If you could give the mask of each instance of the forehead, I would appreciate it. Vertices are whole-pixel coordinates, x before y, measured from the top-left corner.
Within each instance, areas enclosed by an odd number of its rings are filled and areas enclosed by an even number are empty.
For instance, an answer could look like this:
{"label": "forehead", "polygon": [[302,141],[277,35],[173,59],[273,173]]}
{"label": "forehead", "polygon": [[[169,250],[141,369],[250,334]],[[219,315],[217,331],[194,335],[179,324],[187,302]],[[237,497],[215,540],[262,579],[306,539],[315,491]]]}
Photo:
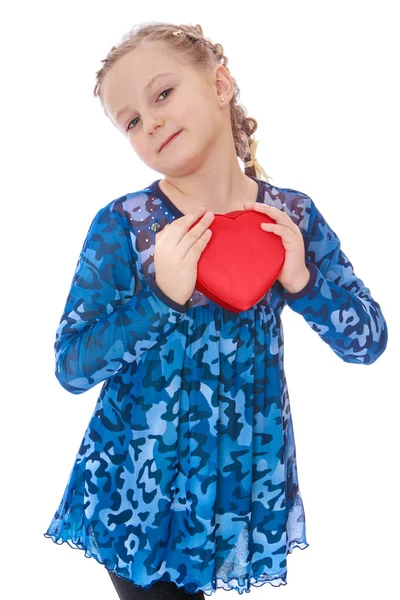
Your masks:
{"label": "forehead", "polygon": [[114,118],[116,114],[122,106],[128,100],[134,103],[146,92],[145,87],[156,74],[169,73],[175,75],[192,72],[188,63],[183,57],[160,42],[152,42],[146,44],[142,44],[117,60],[104,77],[102,86],[103,104],[106,113]]}

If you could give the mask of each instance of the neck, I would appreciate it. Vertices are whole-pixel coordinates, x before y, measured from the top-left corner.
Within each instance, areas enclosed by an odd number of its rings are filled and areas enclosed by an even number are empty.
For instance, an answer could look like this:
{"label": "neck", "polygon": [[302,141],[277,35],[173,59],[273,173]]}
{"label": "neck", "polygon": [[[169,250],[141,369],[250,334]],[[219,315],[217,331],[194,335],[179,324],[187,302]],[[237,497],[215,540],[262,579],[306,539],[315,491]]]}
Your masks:
{"label": "neck", "polygon": [[244,209],[243,204],[247,201],[256,201],[258,189],[257,182],[251,179],[241,170],[236,153],[230,126],[225,132],[221,131],[216,134],[212,144],[198,150],[195,165],[189,163],[190,158],[185,161],[185,166],[165,174],[165,178],[159,182],[160,187],[165,194],[180,205],[182,212],[186,213],[203,205],[212,212],[221,214],[240,209]]}
{"label": "neck", "polygon": [[159,185],[162,190],[172,201],[179,202],[180,206],[184,207],[185,214],[196,209],[202,205],[212,212],[222,214],[236,210],[244,209],[243,202],[250,201],[256,201],[258,190],[258,186],[256,182],[242,172],[238,166],[238,170],[231,173],[224,179],[219,172],[215,177],[206,176],[190,177],[186,177],[180,180],[169,176],[160,181]]}

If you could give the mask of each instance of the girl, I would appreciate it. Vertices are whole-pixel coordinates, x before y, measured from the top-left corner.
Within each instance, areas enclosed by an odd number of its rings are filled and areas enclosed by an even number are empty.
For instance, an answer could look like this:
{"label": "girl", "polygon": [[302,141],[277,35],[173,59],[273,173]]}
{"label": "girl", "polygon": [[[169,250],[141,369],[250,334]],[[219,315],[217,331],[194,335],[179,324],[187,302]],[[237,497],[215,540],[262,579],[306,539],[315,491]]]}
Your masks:
{"label": "girl", "polygon": [[[308,195],[297,190],[273,187],[255,159],[255,122],[238,103],[238,88],[229,71],[222,46],[205,39],[201,26],[177,26],[167,23],[146,23],[132,30],[117,48],[113,48],[97,75],[96,91],[106,115],[127,139],[144,163],[165,177],[114,200],[96,212],[83,245],[55,339],[56,377],[66,390],[76,395],[104,382],[77,456],[64,495],[45,536],[80,549],[106,567],[120,598],[203,598],[219,589],[249,591],[251,586],[286,585],[288,553],[307,547],[305,516],[298,480],[294,434],[284,368],[281,313],[286,304],[302,317],[344,362],[371,365],[387,348],[387,326],[380,308],[341,249],[339,240]],[[249,309],[236,314],[223,308],[195,289],[198,260],[211,239],[209,229],[215,213],[225,214],[235,210],[257,210],[275,220],[262,228],[281,237],[286,257],[277,280],[261,300]],[[245,173],[238,164],[238,157],[244,161]]]}

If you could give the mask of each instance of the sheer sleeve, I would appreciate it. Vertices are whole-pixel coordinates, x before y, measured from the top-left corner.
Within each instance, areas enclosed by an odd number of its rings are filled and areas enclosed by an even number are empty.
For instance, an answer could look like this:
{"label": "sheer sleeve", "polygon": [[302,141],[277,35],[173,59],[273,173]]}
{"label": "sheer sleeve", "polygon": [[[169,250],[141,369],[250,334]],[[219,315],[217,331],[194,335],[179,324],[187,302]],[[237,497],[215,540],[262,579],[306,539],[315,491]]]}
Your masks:
{"label": "sheer sleeve", "polygon": [[60,384],[68,391],[74,394],[80,394],[112,376],[127,365],[142,358],[146,351],[173,332],[185,314],[188,306],[178,304],[164,294],[153,279],[135,293],[136,271],[136,262],[131,239],[131,230],[122,210],[115,201],[98,211],[91,224],[79,256],[62,316],[57,331],[54,345],[55,355],[55,374]]}
{"label": "sheer sleeve", "polygon": [[356,276],[351,262],[341,248],[341,244],[337,234],[333,231],[310,198],[307,199],[310,203],[308,227],[304,234],[305,256],[307,268],[310,272],[310,279],[304,288],[296,293],[289,293],[283,288],[282,296],[291,309],[302,315],[307,322],[343,361],[351,363],[371,364],[376,361],[386,348],[388,339],[387,325],[380,306],[362,280]]}

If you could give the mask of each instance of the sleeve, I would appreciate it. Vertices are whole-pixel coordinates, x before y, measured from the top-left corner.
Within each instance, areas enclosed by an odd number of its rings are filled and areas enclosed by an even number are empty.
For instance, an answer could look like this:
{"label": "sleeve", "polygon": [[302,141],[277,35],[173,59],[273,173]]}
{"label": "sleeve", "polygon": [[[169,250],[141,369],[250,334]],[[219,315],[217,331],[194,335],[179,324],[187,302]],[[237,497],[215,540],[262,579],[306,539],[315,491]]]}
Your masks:
{"label": "sleeve", "polygon": [[109,378],[130,363],[137,361],[151,348],[174,331],[186,312],[188,306],[178,304],[163,293],[152,278],[135,294],[136,262],[131,237],[131,229],[120,205],[115,211],[115,201],[98,211],[91,224],[78,259],[62,317],[57,330],[54,346],[56,367],[55,374],[62,387],[74,394],[80,394]]}
{"label": "sleeve", "polygon": [[307,198],[310,202],[308,227],[304,235],[305,255],[306,266],[310,272],[310,279],[303,289],[295,293],[290,293],[282,287],[282,296],[291,309],[302,315],[307,322],[343,361],[350,363],[371,364],[376,361],[386,348],[388,339],[387,325],[379,304],[373,299],[370,291],[356,275],[349,259],[342,250],[340,241],[336,233],[332,230],[311,199]]}

